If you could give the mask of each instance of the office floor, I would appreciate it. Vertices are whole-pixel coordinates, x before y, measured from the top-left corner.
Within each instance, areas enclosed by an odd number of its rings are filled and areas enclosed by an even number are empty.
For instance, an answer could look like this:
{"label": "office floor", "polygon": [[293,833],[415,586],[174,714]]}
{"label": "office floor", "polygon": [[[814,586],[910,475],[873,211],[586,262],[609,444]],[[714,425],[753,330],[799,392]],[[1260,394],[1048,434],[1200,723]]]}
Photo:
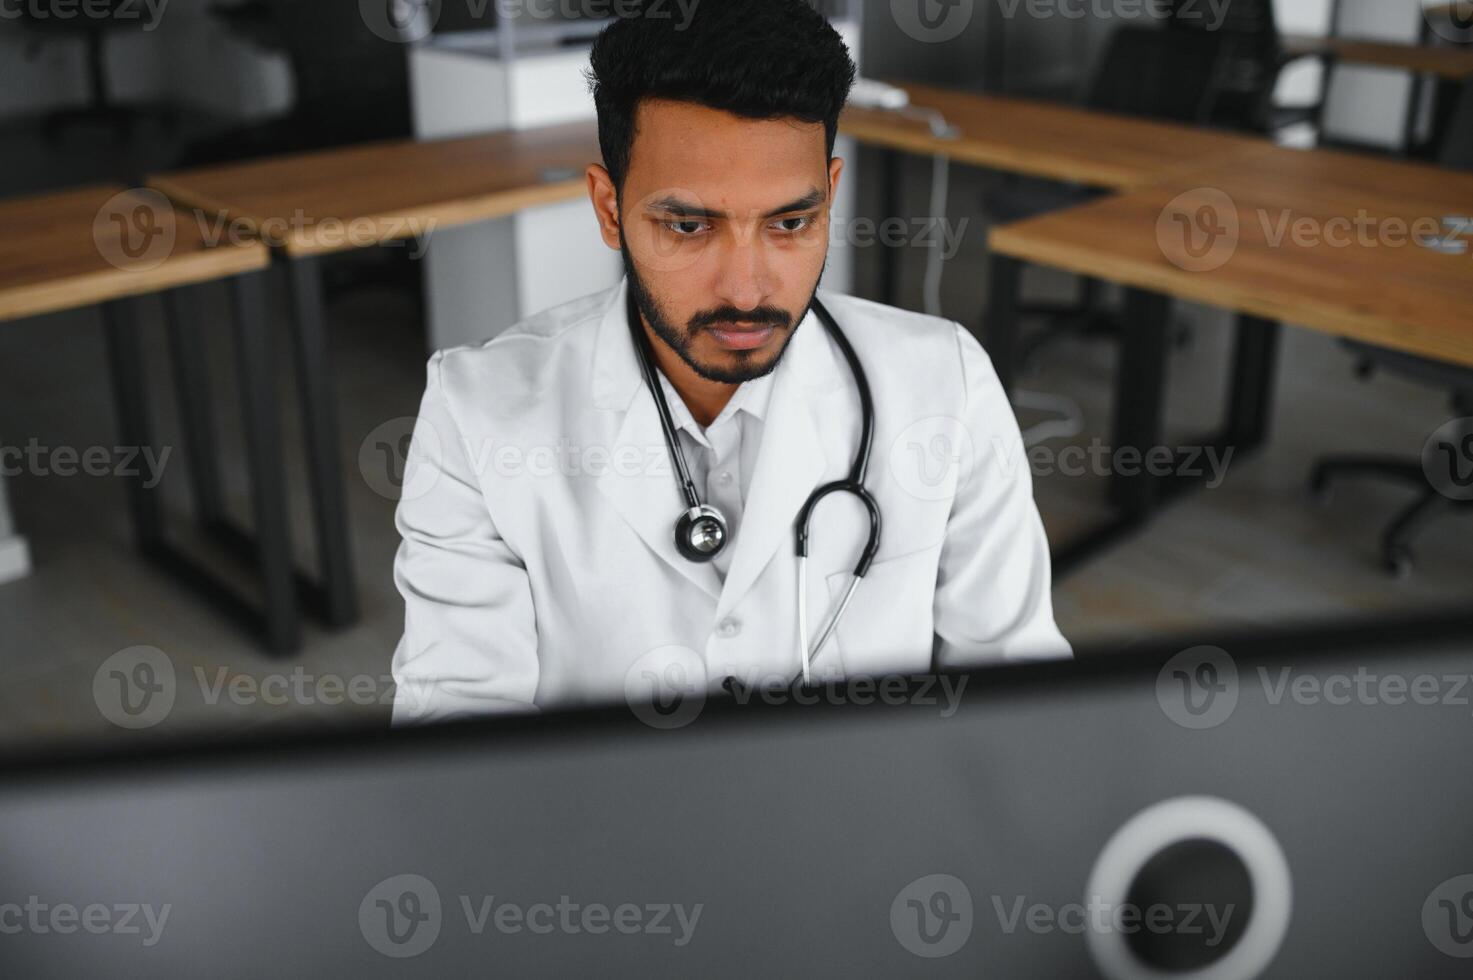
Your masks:
{"label": "office floor", "polygon": [[[415,302],[406,292],[368,287],[342,296],[330,310],[350,510],[365,617],[353,630],[328,635],[309,624],[302,654],[294,660],[270,660],[226,621],[134,556],[130,546],[122,486],[110,477],[21,475],[8,481],[17,523],[33,548],[35,573],[0,590],[0,753],[23,753],[43,742],[81,738],[146,738],[183,733],[206,738],[289,724],[387,716],[389,661],[402,624],[402,606],[389,578],[394,550],[393,506],[358,469],[359,446],[375,427],[417,410],[425,357]],[[1174,503],[1153,525],[1063,581],[1055,591],[1059,624],[1077,644],[1127,646],[1159,630],[1208,640],[1217,630],[1335,616],[1444,606],[1467,597],[1473,554],[1473,521],[1465,514],[1444,518],[1419,539],[1417,573],[1407,582],[1387,578],[1375,561],[1378,533],[1409,492],[1380,482],[1345,482],[1327,505],[1315,502],[1304,488],[1309,461],[1319,453],[1347,451],[1414,453],[1449,412],[1442,394],[1389,378],[1356,381],[1348,356],[1325,336],[1287,329],[1271,444],[1259,457],[1230,465],[1225,482]],[[112,446],[114,437],[102,339],[95,310],[32,319],[0,328],[0,432],[9,446]],[[109,656],[135,645],[155,646],[169,655],[179,679],[175,704],[164,723],[140,732],[124,732],[101,715],[92,689],[99,667]],[[1214,311],[1185,309],[1194,339],[1173,355],[1169,441],[1185,445],[1214,422],[1228,353],[1227,319]],[[1086,432],[1049,446],[1087,445],[1108,433],[1112,354],[1108,343],[1072,341],[1053,347],[1022,387],[1070,395],[1086,409]],[[960,169],[953,172],[952,212],[974,222],[948,273],[944,294],[946,315],[974,325],[986,297],[972,271],[981,267],[978,176]],[[1103,515],[1101,478],[1053,475],[1039,479],[1036,492],[1051,538],[1062,541]],[[224,290],[212,286],[203,292],[222,417],[221,445],[238,446]],[[300,446],[290,429],[286,446],[299,557],[311,561]],[[165,466],[164,488],[177,529],[187,538],[187,501],[179,459]],[[154,396],[163,445],[178,445],[168,385],[157,383]],[[152,378],[167,379],[162,335],[154,321],[149,332]],[[919,303],[921,255],[907,259],[904,302]],[[1036,276],[1029,292],[1062,296],[1070,286],[1065,277]],[[280,375],[283,415],[294,417],[291,376],[284,361]],[[911,196],[922,201],[927,167],[911,167]],[[242,486],[240,466],[226,456],[227,483]],[[280,690],[308,691],[273,705]]]}

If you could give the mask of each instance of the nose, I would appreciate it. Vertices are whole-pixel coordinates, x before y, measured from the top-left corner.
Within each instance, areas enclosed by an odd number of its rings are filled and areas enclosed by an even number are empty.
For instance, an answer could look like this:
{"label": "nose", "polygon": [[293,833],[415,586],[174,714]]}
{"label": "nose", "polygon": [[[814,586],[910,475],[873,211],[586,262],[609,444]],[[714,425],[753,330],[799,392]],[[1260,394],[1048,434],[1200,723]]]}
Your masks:
{"label": "nose", "polygon": [[734,230],[724,256],[716,285],[716,292],[723,301],[739,310],[750,310],[762,305],[774,293],[776,284],[763,236],[756,232],[746,233]]}

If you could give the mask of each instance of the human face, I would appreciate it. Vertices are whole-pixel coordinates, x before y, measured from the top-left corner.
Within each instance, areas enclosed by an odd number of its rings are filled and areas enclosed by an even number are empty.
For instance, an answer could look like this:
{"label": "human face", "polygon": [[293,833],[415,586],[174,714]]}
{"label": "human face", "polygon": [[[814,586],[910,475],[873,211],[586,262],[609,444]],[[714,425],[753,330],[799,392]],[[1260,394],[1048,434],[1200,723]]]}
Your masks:
{"label": "human face", "polygon": [[812,301],[826,258],[831,204],[843,162],[828,159],[824,125],[788,119],[753,120],[691,103],[647,99],[639,107],[629,169],[620,195],[601,166],[589,168],[590,189],[606,243],[622,252],[634,296],[653,333],[698,375],[712,381],[736,384],[773,371]]}

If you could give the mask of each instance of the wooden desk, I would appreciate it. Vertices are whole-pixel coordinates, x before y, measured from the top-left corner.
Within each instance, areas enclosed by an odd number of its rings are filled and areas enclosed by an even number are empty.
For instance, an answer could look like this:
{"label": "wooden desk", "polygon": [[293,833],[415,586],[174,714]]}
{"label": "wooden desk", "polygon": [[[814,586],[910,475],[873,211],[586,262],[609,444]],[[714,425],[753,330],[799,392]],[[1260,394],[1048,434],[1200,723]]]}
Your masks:
{"label": "wooden desk", "polygon": [[[260,242],[224,240],[212,245],[205,230],[192,216],[175,212],[160,193],[100,184],[58,194],[0,201],[0,321],[101,304],[122,446],[141,450],[156,447],[136,300],[142,296],[215,281],[230,281],[235,304],[234,323],[243,402],[243,423],[254,526],[252,535],[230,528],[230,540],[246,549],[261,578],[262,603],[259,607],[239,597],[218,579],[168,543],[159,492],[139,474],[128,477],[132,525],[142,554],[178,579],[262,631],[271,649],[284,652],[297,648],[299,632],[279,434],[271,346],[262,299],[262,281],[270,254]],[[179,369],[181,351],[198,361],[202,324],[170,317],[169,330],[183,415],[183,435],[196,507],[207,531],[225,528],[218,483],[210,480],[214,465],[201,466],[199,457],[214,456],[213,435],[188,408],[191,402],[212,398],[205,378]]]}
{"label": "wooden desk", "polygon": [[1459,81],[1473,77],[1473,51],[1466,48],[1417,45],[1359,39],[1296,35],[1285,35],[1282,39],[1283,51],[1292,57],[1325,56],[1343,62],[1399,69],[1435,76],[1452,81]]}
{"label": "wooden desk", "polygon": [[151,176],[146,181],[181,206],[242,225],[294,259],[377,245],[445,228],[501,217],[528,207],[570,199],[586,193],[585,166],[601,159],[594,124],[579,123],[525,131],[498,133],[440,141],[378,143]]}
{"label": "wooden desk", "polygon": [[925,155],[939,154],[956,162],[1113,190],[1123,190],[1147,184],[1178,172],[1215,165],[1246,152],[1256,152],[1271,145],[1266,139],[1191,126],[1154,121],[1037,101],[958,91],[904,83],[914,107],[939,110],[948,123],[960,130],[959,139],[949,140],[934,137],[926,123],[886,111],[849,108],[841,118],[841,131],[865,144]]}
{"label": "wooden desk", "polygon": [[[994,252],[1259,316],[1285,321],[1431,358],[1473,366],[1473,248],[1461,256],[1444,255],[1416,244],[1399,228],[1452,216],[1473,217],[1473,173],[1344,152],[1275,148],[1225,166],[993,230],[990,243]],[[1229,199],[1236,212],[1220,216],[1239,230],[1230,256],[1219,267],[1191,272],[1199,263],[1181,251],[1180,222],[1194,223],[1198,207]],[[1333,240],[1277,233],[1282,222],[1305,221],[1338,236]],[[1189,195],[1201,188],[1214,188],[1228,196]],[[1359,221],[1380,231],[1364,236],[1353,226]]]}
{"label": "wooden desk", "polygon": [[[1223,166],[992,230],[989,241],[994,257],[987,329],[990,351],[1005,382],[1010,382],[1017,325],[1015,298],[1023,260],[1125,284],[1127,309],[1116,386],[1115,445],[1146,454],[1162,445],[1169,296],[1216,305],[1240,314],[1224,430],[1196,444],[1244,453],[1259,447],[1268,433],[1280,320],[1443,361],[1473,366],[1473,246],[1461,255],[1443,254],[1414,242],[1413,230],[1432,231],[1442,217],[1473,217],[1473,174],[1335,151],[1276,148]],[[1187,480],[1136,475],[1111,482],[1121,519],[1063,554],[1059,567],[1071,566],[1144,521],[1162,499],[1194,485]]]}
{"label": "wooden desk", "polygon": [[197,223],[173,212],[160,197],[111,185],[96,185],[67,192],[0,201],[0,287],[0,321],[20,318],[167,290],[181,285],[218,280],[267,267],[269,258],[266,248],[254,241],[210,248]]}
{"label": "wooden desk", "polygon": [[153,176],[147,182],[182,207],[257,236],[286,260],[293,312],[290,322],[297,370],[322,582],[322,602],[328,624],[341,625],[356,620],[357,608],[328,349],[318,260],[324,255],[432,234],[436,230],[502,217],[528,207],[570,199],[586,193],[585,167],[601,158],[594,123],[577,123],[526,131],[504,132],[438,141],[377,143]]}

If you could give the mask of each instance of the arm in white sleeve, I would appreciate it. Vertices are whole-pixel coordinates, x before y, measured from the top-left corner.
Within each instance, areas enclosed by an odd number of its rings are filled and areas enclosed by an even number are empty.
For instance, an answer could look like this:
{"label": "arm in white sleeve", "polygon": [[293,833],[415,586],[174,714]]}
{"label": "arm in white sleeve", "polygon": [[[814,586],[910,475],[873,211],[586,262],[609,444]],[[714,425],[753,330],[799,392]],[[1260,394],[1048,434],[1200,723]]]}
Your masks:
{"label": "arm in white sleeve", "polygon": [[528,573],[521,559],[500,535],[489,512],[465,442],[441,381],[442,354],[436,353],[429,364],[427,385],[404,471],[404,492],[394,518],[402,539],[394,565],[394,581],[406,605],[404,633],[392,660],[397,691],[392,715],[395,724],[440,720],[455,716],[513,710],[532,710],[539,677],[536,625]]}
{"label": "arm in white sleeve", "polygon": [[1051,594],[1051,566],[1048,542],[1033,498],[1030,466],[1015,415],[987,354],[970,332],[956,325],[967,396],[964,423],[972,444],[972,468],[954,501],[940,560],[934,610],[935,667],[964,667],[1008,661],[1072,656],[1071,648],[1055,624]]}

